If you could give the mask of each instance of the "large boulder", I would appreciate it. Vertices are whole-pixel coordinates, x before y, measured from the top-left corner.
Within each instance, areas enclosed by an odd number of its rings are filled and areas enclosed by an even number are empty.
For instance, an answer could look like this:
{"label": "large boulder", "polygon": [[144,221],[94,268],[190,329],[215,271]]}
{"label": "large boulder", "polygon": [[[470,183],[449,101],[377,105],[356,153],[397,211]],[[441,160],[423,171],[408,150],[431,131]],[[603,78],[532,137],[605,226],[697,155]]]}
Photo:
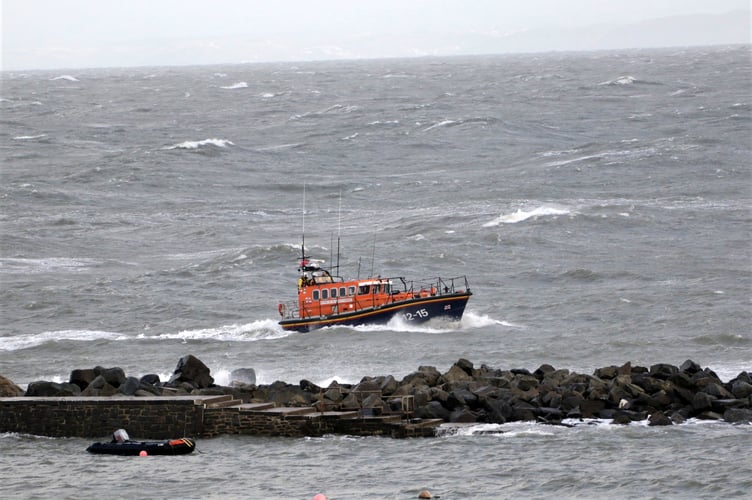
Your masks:
{"label": "large boulder", "polygon": [[97,374],[94,369],[74,369],[70,375],[69,382],[75,384],[82,390],[84,389],[96,378]]}
{"label": "large boulder", "polygon": [[173,375],[168,383],[171,386],[177,386],[181,383],[186,382],[197,388],[208,388],[214,384],[214,380],[210,374],[210,370],[206,365],[193,355],[187,355],[180,359],[177,365]]}
{"label": "large boulder", "polygon": [[723,414],[723,419],[728,422],[738,424],[747,424],[752,423],[752,409],[748,408],[732,408],[727,410]]}
{"label": "large boulder", "polygon": [[256,385],[256,374],[254,368],[240,368],[232,371],[230,375],[231,383],[233,385],[241,384],[252,385]]}
{"label": "large boulder", "polygon": [[20,387],[4,376],[0,375],[0,397],[18,397],[24,395],[24,390]]}
{"label": "large boulder", "polygon": [[79,394],[82,396],[111,396],[118,393],[118,388],[108,383],[103,375],[99,375]]}
{"label": "large boulder", "polygon": [[119,367],[105,368],[98,366],[94,368],[95,374],[103,377],[106,382],[113,387],[117,388],[124,384],[127,378],[123,369]]}
{"label": "large boulder", "polygon": [[48,381],[37,381],[29,384],[25,396],[42,397],[62,397],[77,396],[81,394],[81,390],[77,385],[68,383],[59,383]]}

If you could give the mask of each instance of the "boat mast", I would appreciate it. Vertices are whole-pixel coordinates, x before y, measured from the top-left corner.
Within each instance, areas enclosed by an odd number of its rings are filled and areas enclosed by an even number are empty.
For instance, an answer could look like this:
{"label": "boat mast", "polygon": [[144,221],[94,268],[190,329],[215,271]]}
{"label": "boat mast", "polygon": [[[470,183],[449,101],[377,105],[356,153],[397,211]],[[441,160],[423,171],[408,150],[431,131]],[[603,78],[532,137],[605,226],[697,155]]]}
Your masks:
{"label": "boat mast", "polygon": [[304,182],[303,201],[302,226],[302,233],[301,256],[301,269],[304,265],[305,259],[305,226],[306,204],[306,185]]}
{"label": "boat mast", "polygon": [[341,226],[341,215],[342,193],[340,189],[339,197],[338,218],[338,229],[337,252],[336,271],[335,275],[339,277],[340,265],[340,248]]}

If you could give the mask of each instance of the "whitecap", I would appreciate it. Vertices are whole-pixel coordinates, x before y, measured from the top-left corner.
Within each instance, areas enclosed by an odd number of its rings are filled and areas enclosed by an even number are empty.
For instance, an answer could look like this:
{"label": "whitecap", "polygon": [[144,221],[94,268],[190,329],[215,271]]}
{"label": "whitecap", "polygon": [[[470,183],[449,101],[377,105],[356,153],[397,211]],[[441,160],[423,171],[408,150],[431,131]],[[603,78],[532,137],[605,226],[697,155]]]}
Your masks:
{"label": "whitecap", "polygon": [[17,136],[13,138],[14,140],[25,141],[34,140],[46,137],[48,135],[44,134],[38,134],[40,135],[26,136]]}
{"label": "whitecap", "polygon": [[234,146],[234,143],[228,140],[222,139],[212,138],[199,141],[185,141],[163,149],[169,150],[178,149],[197,149],[203,146],[210,146],[221,147]]}
{"label": "whitecap", "polygon": [[13,272],[22,271],[25,273],[38,273],[50,271],[78,271],[84,268],[101,263],[98,261],[84,258],[80,259],[59,257],[55,258],[43,258],[39,259],[21,258],[0,258],[0,269],[4,272]]}
{"label": "whitecap", "polygon": [[433,129],[436,128],[454,125],[461,123],[455,120],[444,120],[442,121],[434,124],[428,127],[423,130],[425,132]]}
{"label": "whitecap", "polygon": [[228,86],[222,86],[219,88],[223,89],[232,90],[236,89],[247,88],[248,86],[247,82],[238,82]]}
{"label": "whitecap", "polygon": [[490,227],[497,226],[501,224],[512,224],[522,222],[532,218],[535,219],[546,216],[552,216],[567,215],[571,213],[569,210],[549,207],[541,207],[528,211],[524,211],[520,209],[513,213],[504,215],[504,213],[497,218],[484,224],[483,227]]}
{"label": "whitecap", "polygon": [[275,320],[269,319],[264,319],[245,324],[234,324],[202,329],[189,330],[185,330],[173,333],[168,333],[152,336],[139,335],[139,338],[147,339],[174,339],[181,340],[185,343],[195,340],[206,340],[248,342],[250,341],[267,340],[283,338],[288,336],[293,333],[282,329]]}
{"label": "whitecap", "polygon": [[127,337],[119,333],[105,331],[89,330],[63,330],[61,331],[52,331],[29,335],[27,334],[2,338],[2,342],[0,342],[0,351],[13,351],[31,348],[50,342],[71,341],[75,341],[86,342],[100,339],[115,340],[121,340]]}
{"label": "whitecap", "polygon": [[60,80],[64,80],[74,82],[79,82],[79,80],[73,76],[71,75],[62,75],[49,79],[52,81]]}
{"label": "whitecap", "polygon": [[634,84],[637,80],[635,77],[626,75],[628,76],[621,76],[614,80],[605,81],[598,84],[603,86],[608,85],[627,85]]}
{"label": "whitecap", "polygon": [[461,321],[464,327],[469,328],[480,328],[497,325],[515,328],[526,328],[522,325],[516,324],[507,321],[494,319],[487,315],[480,315],[468,310],[464,313]]}

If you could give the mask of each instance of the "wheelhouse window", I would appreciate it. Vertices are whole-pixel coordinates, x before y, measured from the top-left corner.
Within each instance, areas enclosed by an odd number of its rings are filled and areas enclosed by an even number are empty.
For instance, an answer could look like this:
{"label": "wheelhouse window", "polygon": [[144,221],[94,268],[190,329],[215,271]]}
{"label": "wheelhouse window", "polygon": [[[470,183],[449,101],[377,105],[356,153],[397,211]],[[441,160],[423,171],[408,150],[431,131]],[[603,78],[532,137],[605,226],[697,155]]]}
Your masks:
{"label": "wheelhouse window", "polygon": [[348,295],[353,296],[355,295],[355,286],[349,286],[348,289]]}
{"label": "wheelhouse window", "polygon": [[329,290],[327,289],[322,289],[321,292],[321,296],[322,300],[324,300],[328,299],[328,294]]}
{"label": "wheelhouse window", "polygon": [[340,287],[339,290],[339,296],[342,297],[346,296],[346,287]]}
{"label": "wheelhouse window", "polygon": [[369,293],[370,289],[369,285],[362,285],[360,286],[359,287],[359,292],[358,292],[360,295],[367,294]]}
{"label": "wheelhouse window", "polygon": [[333,288],[330,290],[330,294],[331,298],[336,298],[337,296],[337,289],[335,288]]}
{"label": "wheelhouse window", "polygon": [[312,294],[312,296],[313,300],[317,301],[320,299],[320,295],[319,290],[314,290]]}

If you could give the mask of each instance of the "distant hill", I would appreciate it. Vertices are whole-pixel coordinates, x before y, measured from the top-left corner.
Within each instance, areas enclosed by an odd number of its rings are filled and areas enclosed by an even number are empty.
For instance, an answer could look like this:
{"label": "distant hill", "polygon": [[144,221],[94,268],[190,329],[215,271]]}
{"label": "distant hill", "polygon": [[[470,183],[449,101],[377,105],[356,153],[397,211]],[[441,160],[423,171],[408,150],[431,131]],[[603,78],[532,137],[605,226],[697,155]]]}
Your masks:
{"label": "distant hill", "polygon": [[486,54],[494,53],[609,50],[616,49],[699,46],[742,44],[752,43],[750,10],[739,10],[722,14],[686,15],[666,17],[630,24],[605,24],[574,28],[560,27],[543,30],[532,30],[509,33],[478,33],[456,32],[421,34],[395,34],[390,38],[370,36],[343,39],[334,52],[331,46],[325,47],[310,46],[306,50],[306,56],[314,58],[362,58],[390,56]]}

